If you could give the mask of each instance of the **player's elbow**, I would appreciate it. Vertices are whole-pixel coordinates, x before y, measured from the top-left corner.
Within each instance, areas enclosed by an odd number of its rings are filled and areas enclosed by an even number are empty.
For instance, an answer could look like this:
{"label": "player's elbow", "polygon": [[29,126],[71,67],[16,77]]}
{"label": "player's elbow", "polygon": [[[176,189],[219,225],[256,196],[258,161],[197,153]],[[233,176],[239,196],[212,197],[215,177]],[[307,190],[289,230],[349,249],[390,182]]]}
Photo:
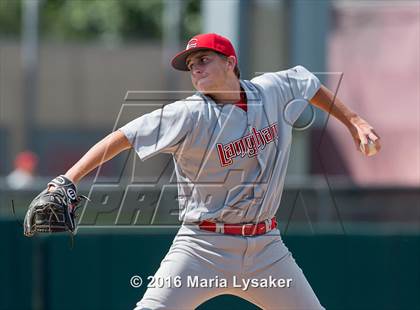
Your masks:
{"label": "player's elbow", "polygon": [[112,138],[113,143],[117,148],[119,152],[129,149],[133,146],[132,145],[129,140],[124,133],[120,130],[117,130],[110,135],[112,135],[111,140]]}

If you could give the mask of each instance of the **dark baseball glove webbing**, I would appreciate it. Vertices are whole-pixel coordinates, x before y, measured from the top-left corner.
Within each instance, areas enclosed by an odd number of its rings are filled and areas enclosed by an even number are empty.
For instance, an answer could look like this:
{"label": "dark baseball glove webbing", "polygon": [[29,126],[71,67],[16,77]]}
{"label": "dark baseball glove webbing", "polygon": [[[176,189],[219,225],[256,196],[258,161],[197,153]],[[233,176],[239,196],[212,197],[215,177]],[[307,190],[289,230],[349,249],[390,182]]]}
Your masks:
{"label": "dark baseball glove webbing", "polygon": [[[24,234],[29,237],[38,232],[39,233],[51,232],[51,233],[68,231],[73,233],[76,227],[75,219],[76,217],[76,210],[78,205],[82,199],[87,199],[87,197],[77,194],[76,186],[69,179],[62,175],[60,175],[48,183],[47,189],[41,192],[31,203],[28,208],[24,221]],[[52,186],[51,191],[47,191],[51,184]]]}

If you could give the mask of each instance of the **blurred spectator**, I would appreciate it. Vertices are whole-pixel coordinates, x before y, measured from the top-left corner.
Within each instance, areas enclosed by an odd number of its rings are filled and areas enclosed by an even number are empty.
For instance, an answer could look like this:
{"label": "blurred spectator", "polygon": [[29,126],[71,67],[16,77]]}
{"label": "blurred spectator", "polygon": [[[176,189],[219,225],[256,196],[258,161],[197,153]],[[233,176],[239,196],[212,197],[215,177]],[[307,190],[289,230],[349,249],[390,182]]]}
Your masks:
{"label": "blurred spectator", "polygon": [[15,159],[14,164],[15,169],[7,176],[6,180],[9,187],[17,190],[26,188],[31,185],[34,180],[34,176],[36,168],[38,164],[38,157],[33,152],[25,151],[18,154]]}

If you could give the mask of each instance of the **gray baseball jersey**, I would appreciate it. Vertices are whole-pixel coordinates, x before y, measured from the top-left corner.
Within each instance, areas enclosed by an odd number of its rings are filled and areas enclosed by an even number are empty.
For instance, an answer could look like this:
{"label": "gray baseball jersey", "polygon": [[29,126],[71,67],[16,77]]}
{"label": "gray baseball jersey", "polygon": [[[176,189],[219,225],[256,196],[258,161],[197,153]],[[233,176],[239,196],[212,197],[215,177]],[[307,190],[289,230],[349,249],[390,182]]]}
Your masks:
{"label": "gray baseball jersey", "polygon": [[142,161],[160,152],[173,154],[177,178],[180,209],[180,220],[187,224],[205,220],[229,223],[248,223],[257,222],[272,218],[276,212],[281,198],[291,143],[293,124],[305,107],[305,101],[295,99],[310,99],[320,87],[319,79],[302,66],[298,66],[289,70],[264,74],[249,81],[239,81],[247,96],[247,112],[233,104],[217,104],[210,98],[199,93],[180,101],[174,102],[130,122],[120,129],[130,141]]}
{"label": "gray baseball jersey", "polygon": [[279,229],[274,229],[263,235],[250,237],[246,236],[227,235],[200,230],[196,224],[204,219],[222,223],[256,223],[272,218],[277,211],[281,197],[290,149],[293,124],[320,86],[319,80],[303,67],[298,66],[289,70],[264,74],[249,81],[239,81],[247,96],[247,111],[233,104],[217,104],[209,97],[198,93],[188,98],[167,105],[163,108],[137,118],[120,129],[130,141],[140,158],[144,160],[160,152],[173,154],[177,178],[180,207],[180,219],[183,223],[171,247],[135,309],[194,309],[206,300],[222,294],[232,294],[245,299],[264,309],[323,309],[307,280],[281,239]]}

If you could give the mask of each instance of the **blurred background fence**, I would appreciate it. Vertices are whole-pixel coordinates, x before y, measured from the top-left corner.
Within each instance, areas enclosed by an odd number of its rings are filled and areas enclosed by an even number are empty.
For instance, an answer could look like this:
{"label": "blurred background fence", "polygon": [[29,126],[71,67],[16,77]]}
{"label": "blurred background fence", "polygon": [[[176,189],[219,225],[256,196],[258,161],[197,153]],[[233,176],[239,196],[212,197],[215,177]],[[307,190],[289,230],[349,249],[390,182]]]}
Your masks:
{"label": "blurred background fence", "polygon": [[[146,276],[153,275],[170,246],[173,235],[169,233],[147,234],[120,233],[102,234],[97,231],[77,235],[74,248],[70,249],[68,236],[50,236],[43,238],[27,239],[22,236],[21,227],[10,221],[2,221],[0,227],[3,248],[7,249],[1,256],[3,285],[1,292],[1,309],[131,309],[145,291],[145,285],[137,289],[131,287],[129,281],[132,276],[139,275],[146,281]],[[351,235],[324,234],[310,235],[286,234],[284,240],[307,277],[324,306],[329,309],[418,309],[420,302],[418,291],[420,285],[419,244],[419,234],[380,234],[370,232]],[[257,309],[250,304],[233,296],[221,296],[209,301],[198,309]]]}
{"label": "blurred background fence", "polygon": [[[420,309],[420,93],[420,1],[240,0],[121,0],[0,0],[0,240],[2,247],[0,258],[0,309],[131,309],[144,292],[144,286],[138,289],[128,286],[131,275],[152,276],[169,247],[178,223],[175,185],[171,180],[173,166],[169,157],[162,154],[143,163],[129,152],[120,155],[91,174],[79,184],[80,192],[91,195],[92,202],[86,205],[73,250],[66,235],[27,239],[23,237],[20,223],[30,201],[53,176],[66,172],[93,144],[113,130],[150,109],[150,96],[158,95],[157,108],[193,90],[187,73],[175,72],[169,65],[170,56],[184,47],[190,36],[200,32],[217,32],[231,38],[238,52],[242,78],[249,79],[262,72],[280,70],[300,64],[312,71],[350,107],[371,123],[382,138],[383,150],[371,159],[361,156],[342,125],[317,110],[314,125],[306,130],[295,130],[285,190],[277,216],[284,239],[327,309]],[[232,308],[254,308],[247,302],[224,296],[207,302],[201,309]],[[297,123],[305,123],[312,113],[308,108]],[[141,110],[135,112],[124,105],[137,102]],[[161,201],[157,216],[152,216],[157,201]],[[16,215],[10,206],[13,199]]]}

